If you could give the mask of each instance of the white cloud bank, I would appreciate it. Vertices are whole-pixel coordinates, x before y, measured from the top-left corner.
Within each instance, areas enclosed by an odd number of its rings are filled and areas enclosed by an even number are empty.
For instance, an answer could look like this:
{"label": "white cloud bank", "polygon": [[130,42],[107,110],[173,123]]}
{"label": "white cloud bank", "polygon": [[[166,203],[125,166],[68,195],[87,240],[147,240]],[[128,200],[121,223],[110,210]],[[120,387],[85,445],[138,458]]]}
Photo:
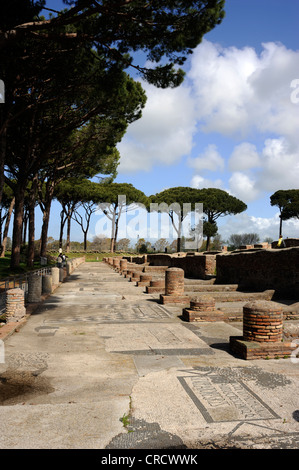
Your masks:
{"label": "white cloud bank", "polygon": [[[253,201],[263,196],[263,192],[273,192],[278,189],[299,188],[299,110],[298,103],[292,99],[294,81],[299,73],[299,51],[293,51],[278,43],[263,44],[263,51],[259,56],[254,49],[249,47],[238,49],[234,47],[224,49],[219,45],[204,41],[196,50],[192,58],[190,71],[188,75],[195,99],[196,115],[201,131],[206,133],[215,132],[229,137],[238,138],[240,142],[234,148],[227,162],[227,170],[231,172],[229,179],[229,189],[231,193],[247,202]],[[197,181],[200,188],[208,179],[194,175],[191,184]],[[264,138],[263,147],[259,152],[254,142],[255,137]],[[216,181],[221,182],[216,174]],[[214,149],[219,153],[221,149]]]}
{"label": "white cloud bank", "polygon": [[[240,49],[233,47],[225,48],[205,40],[195,49],[190,62],[190,69],[183,85],[176,89],[159,89],[147,84],[143,84],[148,98],[142,119],[131,125],[119,148],[121,154],[120,173],[136,172],[141,170],[149,171],[157,164],[172,165],[180,161],[183,156],[189,156],[188,165],[194,169],[194,176],[191,184],[203,184],[214,179],[214,185],[223,183],[219,175],[207,177],[206,172],[230,171],[231,192],[240,197],[247,187],[247,201],[258,198],[262,192],[298,186],[299,176],[299,103],[292,99],[296,91],[293,87],[299,73],[299,52],[288,49],[280,43],[265,43],[260,55],[251,46]],[[227,162],[214,143],[204,149],[201,155],[190,157],[198,130],[206,133],[213,132],[239,139]],[[257,135],[264,140],[264,148],[258,151],[253,140]]]}
{"label": "white cloud bank", "polygon": [[[261,242],[262,241],[269,237],[277,241],[279,234],[279,228],[280,220],[278,211],[273,217],[258,217],[250,216],[245,212],[234,216],[230,216],[226,217],[222,220],[218,219],[218,232],[220,233],[223,240],[227,241],[231,234],[258,233]],[[299,219],[293,218],[283,222],[283,226],[282,226],[284,238],[289,237],[289,238],[298,237],[299,231]]]}
{"label": "white cloud bank", "polygon": [[175,164],[185,155],[189,155],[192,149],[193,143],[193,136],[196,131],[196,124],[194,104],[191,94],[191,89],[183,85],[175,89],[159,89],[151,85],[143,83],[142,85],[146,92],[147,98],[147,102],[141,119],[130,125],[127,133],[118,148],[122,157],[118,169],[120,173],[136,172],[141,170],[150,171],[154,165],[158,164],[169,165]]}

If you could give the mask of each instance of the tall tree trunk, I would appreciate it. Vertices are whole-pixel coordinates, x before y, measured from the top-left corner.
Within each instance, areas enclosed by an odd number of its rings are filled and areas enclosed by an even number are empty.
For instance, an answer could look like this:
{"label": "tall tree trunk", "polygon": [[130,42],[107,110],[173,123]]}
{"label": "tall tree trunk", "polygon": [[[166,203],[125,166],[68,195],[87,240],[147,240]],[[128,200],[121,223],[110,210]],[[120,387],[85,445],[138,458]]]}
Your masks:
{"label": "tall tree trunk", "polygon": [[206,251],[210,251],[210,239],[211,239],[210,235],[207,235],[206,247]]}
{"label": "tall tree trunk", "polygon": [[27,261],[27,266],[29,267],[33,267],[34,263],[35,247],[35,198],[32,204],[32,202],[29,203],[29,209],[28,226],[29,230],[28,237],[28,242]]}
{"label": "tall tree trunk", "polygon": [[111,239],[110,246],[110,252],[113,253],[114,253],[115,249],[115,224],[116,216],[115,211],[113,212],[112,223]]}
{"label": "tall tree trunk", "polygon": [[47,201],[45,205],[45,209],[43,215],[43,220],[41,232],[41,237],[40,256],[42,257],[46,257],[47,251],[47,243],[48,231],[50,216],[51,203],[52,201],[50,200],[48,201]]}
{"label": "tall tree trunk", "polygon": [[23,228],[23,233],[22,244],[24,245],[26,244],[27,230],[28,221],[29,217],[29,213],[27,207],[24,211]]}
{"label": "tall tree trunk", "polygon": [[12,250],[11,253],[11,268],[13,269],[19,267],[20,263],[20,252],[22,239],[23,217],[24,204],[25,194],[25,183],[18,182],[20,183],[15,187],[15,210],[13,228]]}
{"label": "tall tree trunk", "polygon": [[181,239],[182,223],[182,217],[180,214],[179,218],[177,234],[178,235],[177,242],[177,252],[180,252],[181,250]]}
{"label": "tall tree trunk", "polygon": [[66,247],[66,252],[69,253],[70,251],[70,240],[71,222],[71,211],[69,207],[67,217],[67,230]]}
{"label": "tall tree trunk", "polygon": [[6,218],[6,220],[3,234],[3,238],[1,248],[1,257],[2,259],[5,255],[7,240],[8,233],[11,217],[15,203],[15,198],[13,198],[10,204],[10,205]]}
{"label": "tall tree trunk", "polygon": [[33,179],[32,184],[31,190],[29,195],[28,212],[28,218],[29,230],[28,241],[27,264],[28,267],[33,267],[34,263],[35,247],[35,208],[37,197],[37,193],[38,177],[36,174]]}
{"label": "tall tree trunk", "polygon": [[280,213],[280,220],[279,233],[279,237],[283,236],[282,235],[282,216]]}
{"label": "tall tree trunk", "polygon": [[87,250],[87,231],[82,232],[84,233],[84,252],[88,251]]}
{"label": "tall tree trunk", "polygon": [[[4,173],[4,166],[6,154],[6,136],[7,132],[5,126],[0,134],[0,203],[1,205],[3,192],[5,178]],[[4,106],[4,104],[0,104],[0,106]],[[3,123],[0,123],[0,129],[2,124]],[[1,113],[0,115],[3,120]]]}
{"label": "tall tree trunk", "polygon": [[44,205],[43,220],[41,235],[41,243],[40,256],[42,257],[46,257],[47,251],[47,243],[48,231],[50,216],[50,211],[53,198],[54,191],[55,185],[53,181],[48,181],[46,187],[46,193]]}
{"label": "tall tree trunk", "polygon": [[59,244],[59,248],[63,249],[62,248],[63,240],[63,236],[64,226],[67,219],[64,216],[64,210],[62,210],[60,214],[61,219],[60,224],[60,229]]}

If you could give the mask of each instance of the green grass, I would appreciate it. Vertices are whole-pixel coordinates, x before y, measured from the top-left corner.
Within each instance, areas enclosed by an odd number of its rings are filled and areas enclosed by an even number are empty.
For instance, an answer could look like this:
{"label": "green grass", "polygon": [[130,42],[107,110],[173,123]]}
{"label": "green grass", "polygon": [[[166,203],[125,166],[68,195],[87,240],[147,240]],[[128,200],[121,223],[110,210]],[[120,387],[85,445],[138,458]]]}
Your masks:
{"label": "green grass", "polygon": [[20,264],[18,268],[11,269],[10,264],[10,256],[8,253],[4,258],[0,258],[0,279],[4,279],[8,277],[13,276],[20,275],[30,271],[39,269],[41,267],[40,262],[36,261],[34,263],[33,267],[30,267],[30,268],[26,265],[26,261],[22,259]]}
{"label": "green grass", "polygon": [[[65,253],[66,255],[69,259],[81,257],[85,257],[86,262],[93,262],[102,261],[104,257],[109,257],[126,256],[130,256],[133,254],[127,253],[108,253],[110,252],[104,253],[93,253],[85,252],[87,253],[81,252],[72,252],[68,253]],[[58,256],[58,252],[54,252],[50,254],[55,258]]]}
{"label": "green grass", "polygon": [[[0,258],[0,281],[11,276],[15,276],[23,274],[30,271],[39,269],[44,266],[40,266],[39,257],[34,263],[32,268],[27,267],[25,257],[21,254],[21,262],[19,267],[12,270],[10,267],[10,253],[7,253],[4,258]],[[126,253],[96,253],[72,252],[66,254],[69,259],[81,257],[85,256],[86,262],[98,262],[102,261],[104,257],[126,256]],[[58,253],[50,252],[48,258],[48,266],[55,266]]]}

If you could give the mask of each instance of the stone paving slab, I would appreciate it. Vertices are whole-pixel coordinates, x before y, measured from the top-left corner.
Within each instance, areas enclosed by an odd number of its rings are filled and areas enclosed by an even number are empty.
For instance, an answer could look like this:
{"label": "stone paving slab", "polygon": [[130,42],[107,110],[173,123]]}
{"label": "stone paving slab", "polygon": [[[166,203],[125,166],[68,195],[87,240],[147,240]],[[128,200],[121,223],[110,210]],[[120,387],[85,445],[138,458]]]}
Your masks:
{"label": "stone paving slab", "polygon": [[299,368],[298,359],[246,361],[233,356],[229,350],[229,336],[239,336],[243,322],[224,322],[191,324],[181,320],[182,305],[159,305],[157,296],[150,296],[103,263],[84,263],[57,290],[35,309],[20,330],[5,339],[5,362],[0,364],[0,449],[133,449],[218,449],[299,448]]}

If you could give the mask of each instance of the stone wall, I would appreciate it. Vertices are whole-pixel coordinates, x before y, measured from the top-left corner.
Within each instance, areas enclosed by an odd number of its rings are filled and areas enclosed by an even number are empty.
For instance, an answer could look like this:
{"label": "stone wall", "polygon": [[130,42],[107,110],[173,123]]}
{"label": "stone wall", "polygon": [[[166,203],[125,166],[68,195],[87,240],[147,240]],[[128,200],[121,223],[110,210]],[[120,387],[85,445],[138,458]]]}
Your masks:
{"label": "stone wall", "polygon": [[284,248],[286,249],[266,250],[260,250],[253,252],[234,253],[228,254],[216,255],[216,267],[217,275],[216,282],[222,284],[238,284],[240,289],[262,291],[268,289],[274,289],[276,294],[289,296],[291,298],[299,298],[299,248]]}
{"label": "stone wall", "polygon": [[206,279],[210,275],[215,274],[216,262],[216,254],[208,254],[196,253],[195,255],[189,256],[185,254],[179,256],[163,254],[159,254],[147,255],[147,260],[150,266],[162,266],[175,267],[183,269],[186,277],[200,279]]}
{"label": "stone wall", "polygon": [[[285,238],[287,239],[283,239],[284,243],[285,243],[285,247],[289,248],[290,247],[299,247],[299,239],[297,238]],[[272,248],[276,248],[278,241],[274,241],[276,242],[272,242]]]}

